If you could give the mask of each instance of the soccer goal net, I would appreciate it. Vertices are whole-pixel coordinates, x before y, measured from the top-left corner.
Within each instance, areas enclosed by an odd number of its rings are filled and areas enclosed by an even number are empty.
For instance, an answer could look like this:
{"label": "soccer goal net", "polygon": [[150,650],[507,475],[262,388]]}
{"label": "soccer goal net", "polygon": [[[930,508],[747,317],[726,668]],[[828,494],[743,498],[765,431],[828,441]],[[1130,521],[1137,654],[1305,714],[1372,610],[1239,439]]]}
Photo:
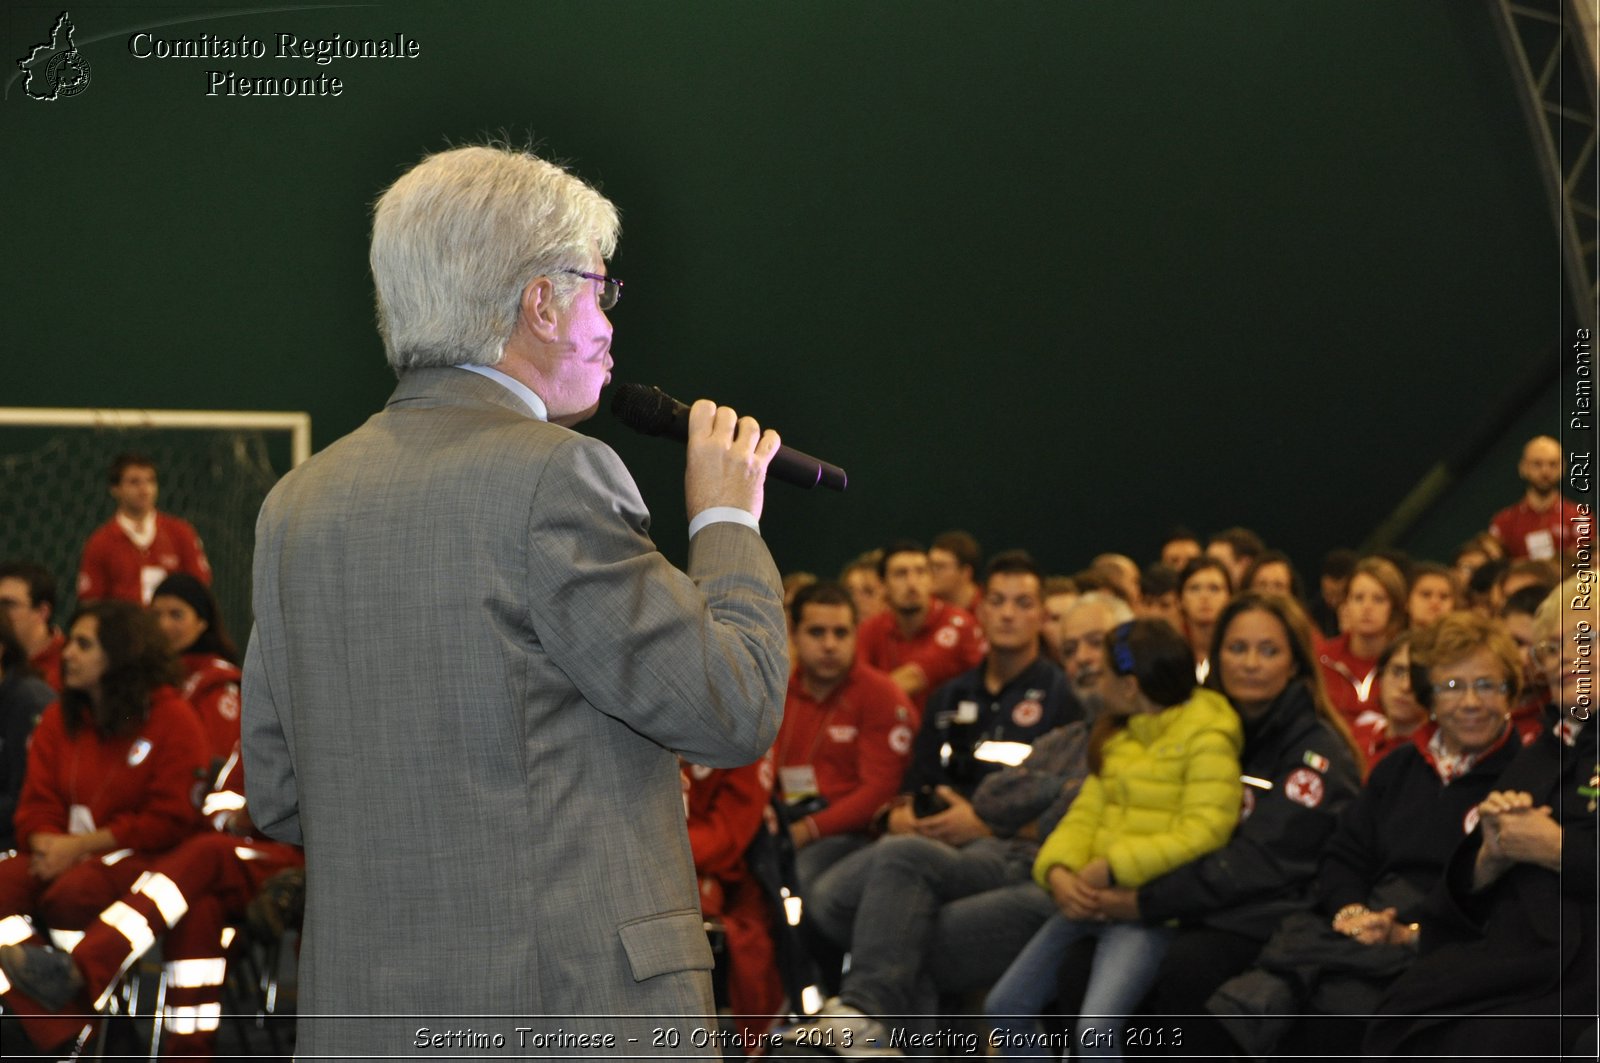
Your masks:
{"label": "soccer goal net", "polygon": [[108,472],[114,458],[123,452],[137,452],[153,461],[159,474],[158,508],[193,523],[201,537],[214,571],[214,586],[227,628],[242,651],[251,624],[250,591],[255,518],[266,495],[282,473],[310,454],[310,416],[305,413],[107,409],[0,408],[0,494],[9,518],[0,521],[0,560],[31,560],[48,566],[58,582],[57,618],[63,624],[75,606],[77,570],[87,536],[111,517],[115,507],[108,491]]}

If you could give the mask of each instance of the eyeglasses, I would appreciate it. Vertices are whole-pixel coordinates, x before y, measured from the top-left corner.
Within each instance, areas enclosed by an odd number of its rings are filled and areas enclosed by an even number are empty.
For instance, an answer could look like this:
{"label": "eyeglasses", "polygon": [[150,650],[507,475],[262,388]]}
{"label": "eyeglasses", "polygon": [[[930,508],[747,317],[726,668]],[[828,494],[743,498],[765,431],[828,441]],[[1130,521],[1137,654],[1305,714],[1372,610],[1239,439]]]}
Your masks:
{"label": "eyeglasses", "polygon": [[598,299],[599,308],[604,311],[612,309],[620,299],[623,282],[614,277],[582,271],[568,269],[560,272],[599,282],[602,286]]}
{"label": "eyeglasses", "polygon": [[[1560,660],[1564,649],[1564,641],[1559,639],[1550,639],[1533,644],[1532,651],[1535,659],[1543,665],[1554,664]],[[1571,643],[1573,653],[1580,659],[1592,659],[1594,638],[1594,631],[1578,631],[1565,641]]]}
{"label": "eyeglasses", "polygon": [[1432,684],[1431,690],[1435,698],[1442,701],[1451,701],[1463,699],[1469,690],[1480,699],[1487,699],[1495,695],[1510,695],[1514,685],[1508,680],[1497,681],[1487,678],[1479,678],[1474,680],[1451,679],[1444,682]]}

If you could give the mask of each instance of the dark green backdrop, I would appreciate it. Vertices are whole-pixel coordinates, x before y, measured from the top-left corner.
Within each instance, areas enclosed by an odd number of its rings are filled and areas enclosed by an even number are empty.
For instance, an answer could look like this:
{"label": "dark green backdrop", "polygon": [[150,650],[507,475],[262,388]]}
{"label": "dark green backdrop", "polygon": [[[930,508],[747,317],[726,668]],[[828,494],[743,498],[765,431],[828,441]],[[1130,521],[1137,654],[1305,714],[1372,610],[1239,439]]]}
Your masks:
{"label": "dark green backdrop", "polygon": [[[686,399],[706,393],[751,412],[852,473],[846,496],[771,490],[765,526],[782,567],[826,570],[887,537],[968,527],[990,548],[1024,544],[1059,571],[1107,548],[1149,557],[1165,524],[1249,524],[1311,566],[1328,546],[1357,543],[1535,361],[1560,356],[1562,294],[1555,240],[1506,67],[1484,7],[1465,0],[1111,1],[833,0],[777,3],[541,0],[466,4],[397,2],[228,16],[226,5],[99,4],[71,9],[93,82],[81,95],[47,104],[27,99],[13,75],[3,105],[4,344],[0,404],[308,409],[322,446],[378,408],[392,385],[373,326],[364,248],[370,201],[422,152],[502,132],[566,159],[622,206],[625,236],[612,268],[629,286],[615,317],[617,379],[655,383]],[[134,60],[127,37],[144,28],[164,36],[412,36],[423,48],[417,61]],[[1445,552],[1519,491],[1512,467],[1522,437],[1559,424],[1555,387],[1504,435],[1481,469],[1409,541],[1424,554]],[[585,428],[612,441],[636,473],[668,556],[682,555],[681,454],[669,444],[626,434],[602,415]],[[206,98],[206,69],[258,75],[335,74],[347,84],[342,98]],[[3,16],[8,59],[46,38],[60,7],[8,4]]]}

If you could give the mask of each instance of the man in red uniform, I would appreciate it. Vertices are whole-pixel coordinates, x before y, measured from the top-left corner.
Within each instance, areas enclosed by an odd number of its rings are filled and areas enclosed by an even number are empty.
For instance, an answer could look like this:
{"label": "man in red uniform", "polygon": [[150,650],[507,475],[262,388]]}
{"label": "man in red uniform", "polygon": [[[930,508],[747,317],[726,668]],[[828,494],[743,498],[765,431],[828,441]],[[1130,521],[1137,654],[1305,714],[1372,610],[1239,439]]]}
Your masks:
{"label": "man in red uniform", "polygon": [[802,589],[791,604],[795,665],[789,682],[782,725],[775,745],[782,797],[797,816],[790,830],[797,850],[797,871],[803,888],[837,860],[869,842],[866,831],[874,815],[898,793],[916,730],[917,714],[906,694],[885,674],[858,659],[856,652],[856,615],[851,595],[838,584],[821,583]]}
{"label": "man in red uniform", "polygon": [[57,592],[54,578],[45,566],[25,561],[10,561],[0,565],[0,610],[8,611],[13,631],[28,655],[30,665],[57,694],[62,692],[61,657],[66,641],[65,635],[52,624]]}
{"label": "man in red uniform", "polygon": [[1489,532],[1504,545],[1509,559],[1560,560],[1564,543],[1576,542],[1580,526],[1588,527],[1594,516],[1560,494],[1559,487],[1564,468],[1561,444],[1550,436],[1538,436],[1525,445],[1517,470],[1526,488],[1521,500],[1495,514],[1490,523]]}
{"label": "man in red uniform", "polygon": [[928,552],[918,543],[903,540],[888,546],[878,564],[890,609],[861,623],[857,639],[858,654],[869,664],[887,673],[906,692],[920,713],[931,690],[977,665],[987,650],[974,616],[932,596]]}
{"label": "man in red uniform", "polygon": [[140,454],[123,453],[114,460],[109,473],[110,492],[118,507],[112,519],[92,533],[86,544],[78,577],[77,590],[80,601],[110,598],[147,604],[155,587],[172,572],[185,572],[210,585],[211,569],[196,530],[184,520],[157,511],[158,477],[153,462]]}
{"label": "man in red uniform", "polygon": [[299,847],[256,837],[245,804],[242,769],[236,746],[202,807],[213,829],[196,835],[150,863],[128,891],[103,910],[69,952],[18,943],[0,927],[0,980],[15,983],[5,1002],[21,1013],[30,1037],[43,1046],[58,1043],[82,1026],[84,1013],[104,1007],[117,980],[160,936],[167,983],[163,1014],[163,1054],[210,1057],[220,1022],[227,953],[235,935],[233,927],[270,876],[305,864]]}
{"label": "man in red uniform", "polygon": [[703,916],[720,921],[725,939],[729,1007],[738,1019],[742,1045],[748,1052],[783,1009],[784,995],[776,964],[771,904],[746,864],[746,853],[762,826],[773,786],[773,759],[770,751],[755,763],[736,769],[714,769],[680,760],[688,834],[698,880]]}
{"label": "man in red uniform", "polygon": [[951,530],[937,536],[929,547],[928,556],[933,596],[961,609],[974,613],[981,593],[976,577],[982,563],[981,546],[971,534],[960,530]]}

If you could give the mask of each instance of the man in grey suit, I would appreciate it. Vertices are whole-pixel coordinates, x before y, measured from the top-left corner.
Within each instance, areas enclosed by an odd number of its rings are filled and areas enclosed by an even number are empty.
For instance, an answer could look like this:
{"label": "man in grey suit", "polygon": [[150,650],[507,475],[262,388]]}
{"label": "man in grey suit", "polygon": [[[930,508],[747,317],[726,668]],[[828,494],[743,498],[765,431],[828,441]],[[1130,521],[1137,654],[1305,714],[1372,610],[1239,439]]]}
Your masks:
{"label": "man in grey suit", "polygon": [[769,747],[779,723],[788,666],[779,576],[756,528],[776,435],[704,399],[691,408],[686,479],[691,542],[686,576],[661,557],[645,533],[649,516],[627,471],[608,447],[569,429],[594,412],[612,367],[610,309],[621,288],[604,270],[619,233],[615,207],[576,177],[534,156],[487,146],[433,154],[399,179],[376,205],[371,252],[381,330],[400,383],[382,412],[284,478],[262,507],[254,568],[255,624],[244,671],[243,739],[250,813],[269,835],[306,846],[307,900],[301,975],[298,1055],[539,1054],[548,1056],[697,1054],[714,1005],[675,755],[712,767],[747,764]]}

